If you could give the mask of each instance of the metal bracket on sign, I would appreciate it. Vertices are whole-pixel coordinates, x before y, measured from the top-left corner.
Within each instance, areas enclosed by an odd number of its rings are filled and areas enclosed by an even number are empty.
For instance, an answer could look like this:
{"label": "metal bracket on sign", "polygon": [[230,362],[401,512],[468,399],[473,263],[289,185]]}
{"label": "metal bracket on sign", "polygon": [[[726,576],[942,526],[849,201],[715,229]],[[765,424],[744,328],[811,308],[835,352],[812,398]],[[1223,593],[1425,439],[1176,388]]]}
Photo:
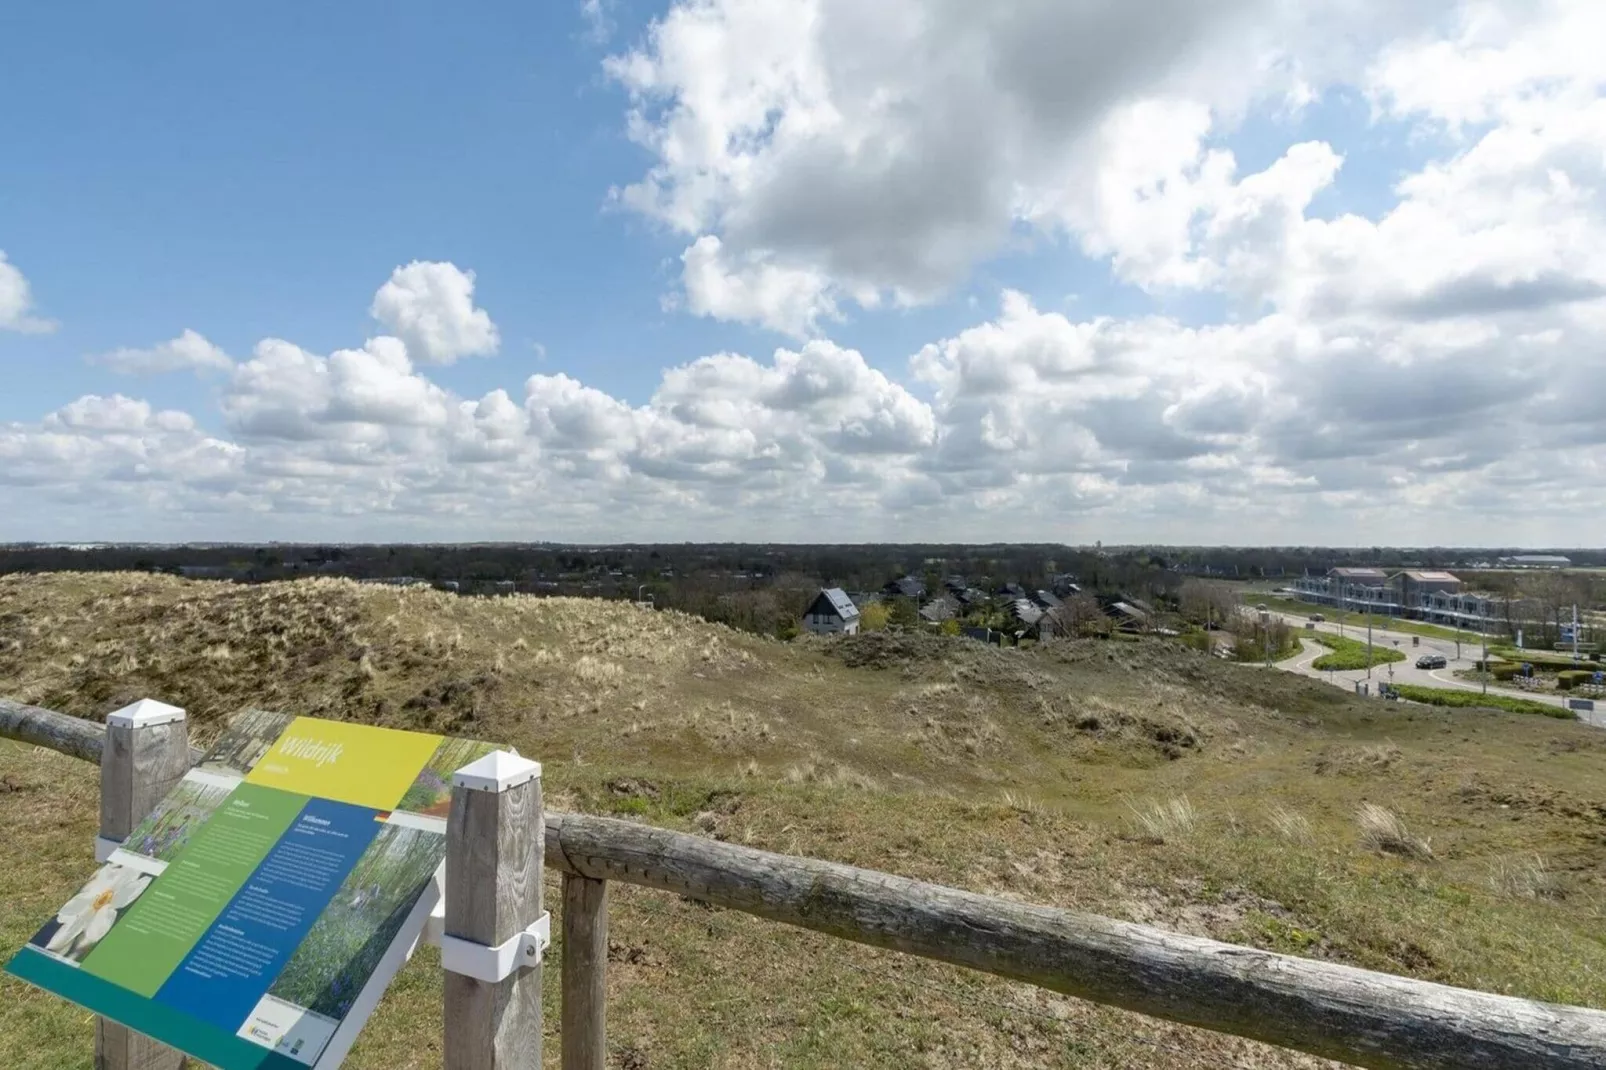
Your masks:
{"label": "metal bracket on sign", "polygon": [[95,840],[95,856],[97,863],[106,863],[114,851],[124,846],[124,841],[106,838],[96,835]]}
{"label": "metal bracket on sign", "polygon": [[532,925],[498,945],[489,946],[451,936],[442,932],[438,938],[443,969],[489,983],[495,983],[506,979],[518,970],[538,965],[543,961],[544,951],[550,944],[550,912],[543,912]]}

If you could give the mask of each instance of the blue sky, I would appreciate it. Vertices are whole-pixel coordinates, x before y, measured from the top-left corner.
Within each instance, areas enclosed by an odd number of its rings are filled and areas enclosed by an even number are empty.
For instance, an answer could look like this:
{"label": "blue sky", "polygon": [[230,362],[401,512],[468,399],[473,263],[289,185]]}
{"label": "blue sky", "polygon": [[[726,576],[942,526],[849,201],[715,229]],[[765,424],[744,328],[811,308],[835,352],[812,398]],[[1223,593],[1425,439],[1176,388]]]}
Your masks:
{"label": "blue sky", "polygon": [[[0,207],[0,248],[25,268],[46,314],[63,324],[52,336],[0,336],[0,356],[22,387],[0,397],[0,418],[28,420],[106,384],[83,355],[159,342],[190,326],[236,356],[267,336],[285,337],[319,353],[355,344],[372,331],[365,309],[375,287],[395,266],[416,259],[449,261],[477,272],[477,297],[500,325],[506,344],[495,358],[456,364],[436,378],[467,396],[515,383],[533,371],[563,371],[637,405],[648,400],[662,367],[728,348],[760,355],[789,340],[773,332],[663,311],[660,299],[675,288],[682,240],[609,204],[608,191],[637,177],[649,161],[624,133],[625,94],[603,76],[600,60],[663,9],[613,6],[611,44],[599,42],[577,4],[402,5],[360,2],[297,10],[221,8],[210,4],[92,5],[93,17],[56,5],[34,5],[8,18],[12,31],[0,38],[0,94],[31,106],[14,109],[6,124],[6,181]],[[954,295],[991,307],[1006,286],[1034,293],[1045,304],[1118,315],[1161,310],[1188,319],[1219,304],[1192,294],[1152,295],[1118,283],[1062,236],[1038,236],[1027,251],[986,261]],[[961,300],[931,308],[857,312],[832,335],[876,364],[898,369],[922,344],[975,322],[975,308]],[[1272,162],[1291,137],[1287,120],[1222,140],[1247,162]],[[1298,127],[1344,136],[1363,128],[1360,104],[1316,108]],[[153,402],[190,405],[203,385],[175,375],[144,390]],[[1383,183],[1368,184],[1366,207],[1382,208]]]}
{"label": "blue sky", "polygon": [[[1492,112],[1465,126],[1445,122],[1455,101],[1424,100],[1409,63],[1356,65],[1309,85],[1309,100],[1292,115],[1277,84],[1224,76],[1230,44],[1203,20],[1171,54],[1149,55],[1132,31],[1119,40],[1151,82],[1113,87],[1087,115],[1055,96],[1065,126],[996,146],[995,185],[1063,203],[1043,218],[940,186],[963,167],[932,166],[929,217],[912,219],[913,247],[998,215],[1004,226],[962,254],[963,270],[911,308],[890,297],[912,277],[907,266],[818,241],[788,244],[779,168],[799,166],[825,139],[784,144],[785,127],[765,128],[745,164],[736,140],[697,168],[628,130],[633,106],[664,136],[717,145],[744,94],[794,93],[769,105],[774,114],[823,114],[795,82],[776,90],[743,56],[772,47],[791,13],[776,5],[766,41],[724,0],[700,8],[704,37],[678,33],[697,12],[684,5],[608,3],[606,37],[577,3],[402,5],[361,2],[286,10],[186,3],[31,5],[7,14],[0,38],[0,98],[12,102],[1,130],[0,249],[30,285],[35,315],[58,325],[51,333],[0,330],[0,423],[26,430],[80,397],[120,394],[187,415],[216,441],[256,448],[228,397],[242,388],[233,372],[123,377],[85,357],[199,332],[240,363],[267,337],[325,355],[385,332],[367,313],[375,291],[398,266],[422,260],[474,273],[473,303],[496,322],[497,352],[409,371],[451,398],[470,402],[500,388],[533,414],[524,379],[562,373],[644,414],[667,369],[726,351],[768,367],[772,352],[814,343],[860,350],[868,375],[851,393],[888,389],[928,408],[899,470],[878,468],[865,502],[907,498],[912,517],[939,503],[966,516],[987,501],[955,475],[963,443],[1025,411],[969,384],[960,365],[917,373],[908,359],[928,344],[955,355],[989,341],[967,330],[999,324],[1006,290],[1026,295],[1033,315],[995,331],[1049,332],[1097,320],[1130,325],[1159,314],[1177,331],[1305,323],[1323,339],[1301,362],[1356,336],[1378,354],[1424,345],[1420,324],[1351,318],[1335,327],[1293,281],[1335,294],[1363,284],[1333,277],[1330,221],[1356,214],[1357,257],[1379,255],[1403,178],[1465,159],[1505,121]],[[1221,531],[1256,479],[1299,489],[1280,522],[1290,532],[1314,528],[1352,492],[1300,454],[1274,455],[1288,436],[1269,423],[1196,442],[1189,469],[1167,473],[1174,499],[1201,494],[1219,507]],[[1182,230],[1143,193],[1126,209],[1095,202],[1125,179],[1095,137],[1136,101],[1211,115],[1199,153],[1225,148],[1238,162],[1227,186],[1210,185],[1202,159],[1160,126],[1126,135],[1148,155],[1176,153],[1180,172],[1150,176],[1197,202]],[[723,238],[731,280],[756,277],[750,264],[781,264],[842,312],[801,329],[770,305],[697,310],[679,259],[701,233]],[[1021,459],[985,483],[1105,516],[1146,458],[1099,445],[1093,418],[1086,436],[1056,447],[1067,460],[1032,490],[1041,461]],[[875,124],[855,109],[875,89],[905,94],[908,110],[961,121],[954,102],[888,55],[885,71],[839,58],[829,31],[850,9],[835,0],[810,0],[835,114]],[[1184,384],[1164,341],[1150,341],[1155,366],[1122,371],[1173,425],[1184,399],[1249,384],[1265,395],[1273,352],[1237,368],[1201,355]],[[610,197],[659,167],[670,190],[689,190],[700,174],[743,175],[691,224]],[[1344,160],[1337,174],[1270,192],[1244,179],[1276,168],[1299,142],[1319,142]],[[712,537],[731,514],[701,489],[668,486],[638,463],[646,434],[637,427],[613,476],[705,503]],[[1185,531],[1156,500],[1126,515],[1106,538]],[[377,511],[364,532],[432,530],[423,498],[403,506],[393,525]],[[653,65],[652,91],[604,67],[610,54]],[[542,467],[597,442],[532,443],[529,463]],[[1258,231],[1209,237],[1252,197]],[[186,498],[207,534],[247,527]],[[1322,67],[1317,26],[1306,46],[1278,45],[1312,72]],[[929,31],[989,42],[987,19],[937,26]],[[880,191],[890,220],[922,197],[894,185]],[[1000,109],[1020,105],[1019,93],[978,80],[970,99],[996,91]],[[41,528],[94,527],[69,504]],[[1423,43],[1402,29],[1398,41],[1378,38],[1369,57]],[[1027,369],[1035,351],[987,352],[982,357]],[[574,534],[608,535],[595,517],[560,524]],[[770,471],[774,454],[753,446],[747,474]],[[796,467],[818,480],[833,460],[817,453]],[[1507,337],[1544,332],[1539,321],[1493,328]],[[768,63],[785,69],[808,50],[781,47]],[[922,129],[868,128],[872,137],[918,138]],[[1056,436],[1016,429],[1010,449]],[[1592,267],[1566,264],[1584,280],[1568,292],[1589,292]],[[1069,394],[1045,418],[1074,420]],[[854,299],[865,285],[883,294],[875,308]],[[831,175],[848,199],[859,176]],[[863,513],[853,526],[873,537],[878,524]],[[833,498],[834,516],[854,514],[851,500]],[[609,484],[621,504],[642,490]],[[1287,228],[1265,230],[1287,202]],[[419,461],[392,441],[396,465]],[[1557,1],[1558,20],[1586,9]],[[709,104],[710,84],[731,95]],[[1231,465],[1237,482],[1212,483]],[[718,84],[700,77],[724,63]],[[1266,422],[1276,404],[1255,401]],[[664,118],[678,104],[685,126]]]}

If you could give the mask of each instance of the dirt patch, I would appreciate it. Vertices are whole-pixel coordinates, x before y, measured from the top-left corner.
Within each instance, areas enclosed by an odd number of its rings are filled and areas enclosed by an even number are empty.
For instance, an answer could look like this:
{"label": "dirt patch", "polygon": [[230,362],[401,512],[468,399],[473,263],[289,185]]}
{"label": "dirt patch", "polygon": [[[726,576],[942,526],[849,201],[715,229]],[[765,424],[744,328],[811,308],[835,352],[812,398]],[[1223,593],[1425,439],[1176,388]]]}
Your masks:
{"label": "dirt patch", "polygon": [[1312,761],[1316,774],[1327,776],[1362,776],[1386,774],[1396,771],[1403,761],[1403,754],[1400,748],[1391,744],[1358,746],[1333,746],[1322,749]]}
{"label": "dirt patch", "polygon": [[1606,802],[1578,798],[1563,791],[1530,784],[1519,788],[1505,788],[1493,786],[1481,780],[1473,779],[1463,784],[1457,793],[1462,802],[1477,807],[1505,809],[1537,813],[1606,826]]}
{"label": "dirt patch", "polygon": [[982,656],[1001,660],[1002,651],[967,639],[910,632],[879,631],[837,637],[823,641],[821,645],[825,653],[851,668],[864,667],[883,670],[902,667],[910,663],[954,662],[961,659],[968,662]]}
{"label": "dirt patch", "polygon": [[611,795],[617,798],[639,798],[656,801],[661,795],[659,788],[650,781],[634,778],[618,778],[607,782],[605,786]]}
{"label": "dirt patch", "polygon": [[1120,911],[1132,921],[1157,926],[1190,935],[1223,939],[1241,930],[1248,919],[1255,914],[1290,921],[1294,916],[1281,904],[1241,888],[1232,888],[1207,896],[1203,882],[1179,880],[1174,891],[1165,892],[1155,889],[1146,889],[1122,902]]}

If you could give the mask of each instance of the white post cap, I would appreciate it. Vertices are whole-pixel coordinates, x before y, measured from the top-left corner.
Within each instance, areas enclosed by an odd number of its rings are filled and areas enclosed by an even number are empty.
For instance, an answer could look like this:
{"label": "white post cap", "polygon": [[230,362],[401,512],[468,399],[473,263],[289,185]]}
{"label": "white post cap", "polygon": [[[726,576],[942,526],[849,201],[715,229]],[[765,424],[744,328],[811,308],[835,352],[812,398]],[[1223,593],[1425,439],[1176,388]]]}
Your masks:
{"label": "white post cap", "polygon": [[540,763],[521,757],[510,751],[493,751],[453,773],[452,786],[494,793],[501,793],[540,777],[542,768]]}
{"label": "white post cap", "polygon": [[185,720],[186,712],[181,708],[150,699],[143,699],[107,715],[106,723],[110,726],[124,728],[137,728],[158,726]]}

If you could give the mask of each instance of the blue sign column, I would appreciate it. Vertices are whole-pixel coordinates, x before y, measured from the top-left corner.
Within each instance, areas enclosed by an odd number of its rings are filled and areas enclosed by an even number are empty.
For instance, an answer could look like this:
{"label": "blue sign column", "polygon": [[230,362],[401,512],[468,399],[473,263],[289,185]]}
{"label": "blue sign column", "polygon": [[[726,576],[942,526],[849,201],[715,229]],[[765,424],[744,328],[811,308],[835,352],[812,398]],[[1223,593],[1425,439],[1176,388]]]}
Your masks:
{"label": "blue sign column", "polygon": [[185,1010],[231,1033],[238,1029],[270,986],[381,828],[376,810],[313,798],[154,997],[159,1001]]}

